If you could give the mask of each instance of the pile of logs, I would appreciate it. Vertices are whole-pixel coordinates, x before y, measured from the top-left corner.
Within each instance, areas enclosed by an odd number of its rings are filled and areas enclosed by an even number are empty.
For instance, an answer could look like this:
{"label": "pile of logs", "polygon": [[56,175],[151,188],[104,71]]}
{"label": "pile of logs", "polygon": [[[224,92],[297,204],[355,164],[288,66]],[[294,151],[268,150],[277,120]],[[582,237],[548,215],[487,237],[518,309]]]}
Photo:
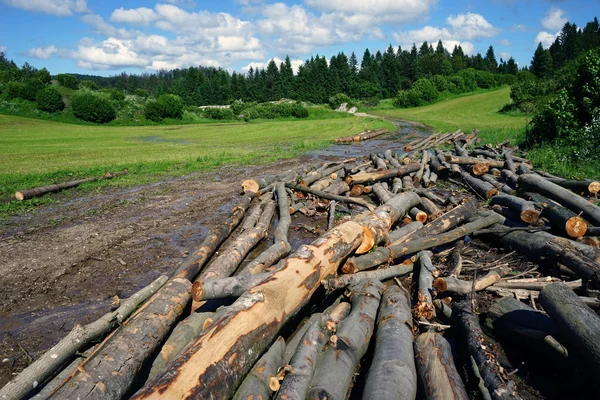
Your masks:
{"label": "pile of logs", "polygon": [[[520,352],[562,363],[585,377],[600,372],[600,291],[600,209],[597,197],[600,185],[597,181],[572,181],[539,171],[508,142],[496,146],[480,145],[476,130],[469,135],[459,131],[422,138],[406,145],[402,152],[385,151],[359,159],[341,160],[243,181],[241,198],[225,222],[211,229],[199,247],[168,277],[162,277],[95,323],[75,327],[70,334],[0,390],[0,398],[20,399],[39,392],[41,397],[118,399],[123,398],[346,399],[349,395],[366,399],[414,399],[419,392],[429,399],[518,399],[528,390],[528,382],[502,351],[516,345]],[[326,228],[314,229],[315,241],[293,249],[290,228],[298,214],[308,221],[323,221]],[[266,239],[268,246],[258,256],[247,259],[253,248]]]}

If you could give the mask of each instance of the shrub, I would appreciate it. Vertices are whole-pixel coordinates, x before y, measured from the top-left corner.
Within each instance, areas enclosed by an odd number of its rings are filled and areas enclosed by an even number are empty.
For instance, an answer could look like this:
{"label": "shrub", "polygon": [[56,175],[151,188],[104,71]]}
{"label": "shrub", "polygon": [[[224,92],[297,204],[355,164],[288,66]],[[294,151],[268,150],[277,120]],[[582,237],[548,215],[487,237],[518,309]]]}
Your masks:
{"label": "shrub", "polygon": [[470,68],[462,70],[457,74],[463,79],[464,85],[464,91],[467,92],[475,91],[477,88],[477,72],[474,68]]}
{"label": "shrub", "polygon": [[72,108],[75,116],[86,121],[100,123],[110,122],[116,118],[116,111],[110,100],[98,94],[91,92],[81,92],[72,97]]}
{"label": "shrub", "polygon": [[476,79],[477,85],[480,88],[491,88],[495,86],[496,82],[494,75],[490,72],[486,71],[477,71],[476,75]]}
{"label": "shrub", "polygon": [[49,72],[46,68],[43,68],[39,70],[34,74],[34,77],[41,80],[44,84],[48,84],[51,83],[51,76]]}
{"label": "shrub", "polygon": [[240,115],[243,111],[244,109],[248,107],[248,105],[242,100],[238,99],[233,101],[231,105],[231,109],[234,115]]}
{"label": "shrub", "polygon": [[119,103],[124,101],[125,100],[125,96],[124,92],[118,89],[108,89],[107,92],[112,100]]}
{"label": "shrub", "polygon": [[423,104],[420,93],[416,91],[412,90],[404,91],[406,90],[400,90],[394,100],[393,104],[395,107],[404,108],[419,106]]}
{"label": "shrub", "polygon": [[347,103],[347,107],[350,108],[354,106],[355,105],[353,101],[349,96],[344,93],[339,93],[329,98],[329,104],[332,109],[336,109],[340,107],[343,103]]}
{"label": "shrub", "polygon": [[437,91],[440,92],[448,91],[449,87],[449,83],[448,79],[444,76],[440,75],[435,75],[430,79],[431,81],[434,85]]}
{"label": "shrub", "polygon": [[70,74],[60,74],[55,77],[61,86],[66,87],[72,89],[77,89],[79,84],[79,80],[74,76]]}
{"label": "shrub", "polygon": [[514,75],[510,74],[499,74],[495,75],[496,83],[497,86],[506,85],[512,85],[516,83],[518,78]]}
{"label": "shrub", "polygon": [[430,103],[438,99],[439,93],[435,86],[430,80],[426,79],[419,79],[412,85],[411,91],[418,93],[421,100],[426,103]]}
{"label": "shrub", "polygon": [[141,88],[138,88],[133,91],[134,96],[135,95],[143,98],[147,98],[149,95],[149,93],[145,90]]}
{"label": "shrub", "polygon": [[295,103],[292,107],[292,116],[296,118],[306,118],[310,115],[309,114],[308,110],[300,104],[299,103]]}
{"label": "shrub", "polygon": [[84,81],[80,81],[79,86],[81,88],[87,89],[95,91],[99,90],[99,87],[96,82],[95,82],[91,80],[82,80]]}
{"label": "shrub", "polygon": [[8,82],[5,89],[5,92],[8,99],[15,99],[21,97],[22,94],[25,89],[25,85],[23,83],[19,82]]}
{"label": "shrub", "polygon": [[40,79],[34,78],[29,78],[24,81],[24,86],[20,97],[27,100],[35,101],[37,94],[40,90],[44,89],[45,85]]}
{"label": "shrub", "polygon": [[283,103],[279,104],[265,103],[260,103],[244,110],[244,119],[248,120],[260,118],[267,119],[273,119],[285,117],[289,117],[304,118],[308,117],[308,111],[299,103]]}
{"label": "shrub", "polygon": [[212,107],[208,107],[203,110],[203,114],[206,118],[218,120],[228,120],[235,119],[235,115],[231,108]]}
{"label": "shrub", "polygon": [[158,122],[162,120],[164,112],[164,108],[162,104],[157,101],[149,101],[145,106],[144,110],[145,118],[153,121]]}
{"label": "shrub", "polygon": [[59,91],[55,88],[51,86],[43,89],[38,92],[36,97],[38,108],[44,111],[51,112],[59,112],[63,110],[65,106],[62,100],[62,97]]}
{"label": "shrub", "polygon": [[163,106],[163,111],[162,118],[174,118],[181,119],[183,115],[184,108],[184,104],[183,100],[179,96],[172,94],[164,94],[159,97],[157,101]]}
{"label": "shrub", "polygon": [[454,75],[447,78],[450,93],[460,94],[465,92],[465,84],[464,79],[460,76],[458,75]]}
{"label": "shrub", "polygon": [[370,108],[375,107],[379,104],[380,100],[381,99],[377,96],[373,97],[371,97],[365,98],[362,102],[362,104],[366,107]]}

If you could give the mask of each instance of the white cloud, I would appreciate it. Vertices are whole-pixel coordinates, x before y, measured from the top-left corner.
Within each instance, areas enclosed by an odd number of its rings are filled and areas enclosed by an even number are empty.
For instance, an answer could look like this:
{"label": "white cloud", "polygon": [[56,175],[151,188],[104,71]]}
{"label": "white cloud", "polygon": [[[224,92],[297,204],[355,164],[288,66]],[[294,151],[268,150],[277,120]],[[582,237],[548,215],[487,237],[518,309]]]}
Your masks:
{"label": "white cloud", "polygon": [[127,38],[131,38],[136,36],[136,32],[132,31],[122,28],[117,28],[110,24],[105,21],[101,16],[94,14],[89,14],[82,17],[82,21],[87,24],[91,27],[93,32],[97,34],[102,36],[122,38],[121,39]]}
{"label": "white cloud", "polygon": [[565,23],[568,22],[568,18],[564,14],[563,10],[559,8],[554,7],[547,11],[547,12],[541,21],[543,27],[547,29],[552,31],[556,31],[561,30]]}
{"label": "white cloud", "polygon": [[134,9],[130,9],[126,10],[122,7],[113,11],[110,17],[111,21],[119,23],[125,23],[135,25],[148,25],[155,20],[159,16],[152,9],[144,7]]}
{"label": "white cloud", "polygon": [[131,41],[126,41],[114,38],[109,38],[96,45],[90,44],[91,45],[80,44],[77,51],[73,55],[78,61],[78,65],[83,68],[98,69],[127,68],[125,67],[145,67],[151,64],[150,60],[139,54],[133,50]]}
{"label": "white cloud", "polygon": [[498,44],[502,46],[506,46],[507,47],[512,46],[512,42],[510,40],[504,39],[502,39],[498,41]]}
{"label": "white cloud", "polygon": [[81,13],[88,12],[87,0],[3,0],[4,3],[9,6],[27,11],[44,13],[57,16],[69,16],[75,13]]}
{"label": "white cloud", "polygon": [[502,51],[498,54],[500,58],[501,58],[505,61],[508,61],[511,57],[512,56],[511,53]]}
{"label": "white cloud", "polygon": [[534,45],[537,46],[541,41],[543,48],[547,49],[548,48],[552,45],[559,34],[559,32],[558,32],[554,34],[545,31],[539,32],[534,41]]}
{"label": "white cloud", "polygon": [[44,47],[33,48],[28,51],[28,55],[31,57],[41,59],[49,59],[52,55],[56,54],[58,50],[57,49],[54,45],[50,45],[50,46],[44,48]]}
{"label": "white cloud", "polygon": [[[268,64],[271,60],[263,62],[252,62],[242,68],[242,72],[247,72],[252,67],[254,70],[259,69],[266,69]],[[299,68],[304,62],[299,59],[290,59],[290,61],[294,74],[297,74]],[[274,57],[273,59],[278,67],[284,61],[277,57]]]}
{"label": "white cloud", "polygon": [[433,5],[437,4],[438,0],[423,0],[419,1],[411,0],[304,0],[308,6],[321,10],[360,16],[379,16],[386,22],[402,23],[405,22],[413,22],[415,18],[420,18],[426,15]]}
{"label": "white cloud", "polygon": [[511,31],[514,32],[524,32],[528,29],[526,25],[522,24],[515,24],[511,26]]}
{"label": "white cloud", "polygon": [[472,40],[482,38],[488,38],[494,36],[500,32],[500,29],[496,28],[487,21],[484,17],[479,14],[471,13],[459,14],[455,16],[449,16],[446,20],[449,25],[453,28],[454,35],[463,39]]}

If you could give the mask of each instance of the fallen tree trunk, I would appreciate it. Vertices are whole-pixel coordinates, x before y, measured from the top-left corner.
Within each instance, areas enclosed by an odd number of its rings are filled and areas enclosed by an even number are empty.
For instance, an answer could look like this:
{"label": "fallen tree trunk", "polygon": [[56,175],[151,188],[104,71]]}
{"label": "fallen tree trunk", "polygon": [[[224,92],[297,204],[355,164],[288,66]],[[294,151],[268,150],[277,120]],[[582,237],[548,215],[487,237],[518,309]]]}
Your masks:
{"label": "fallen tree trunk", "polygon": [[[217,392],[221,398],[228,398],[259,355],[272,341],[284,323],[306,305],[322,281],[335,273],[340,263],[362,243],[366,231],[373,223],[384,221],[388,228],[399,218],[399,212],[388,205],[383,205],[373,215],[374,221],[363,219],[361,224],[354,221],[347,221],[325,234],[310,245],[303,245],[292,255],[284,260],[281,268],[275,272],[270,279],[252,288],[224,311],[188,348],[183,354],[171,363],[169,368],[150,382],[135,395],[134,399],[167,397],[178,398],[193,396],[200,398],[209,398]],[[380,235],[377,231],[370,234],[374,237]]]}
{"label": "fallen tree trunk", "polygon": [[440,292],[449,292],[463,294],[467,294],[473,291],[480,291],[486,289],[486,288],[499,282],[501,278],[511,271],[506,267],[502,267],[490,271],[485,275],[476,279],[474,282],[462,280],[452,276],[446,277],[441,277],[436,279],[433,284]]}
{"label": "fallen tree trunk", "polygon": [[[553,283],[560,282],[560,280],[555,278],[551,280],[546,281],[528,282],[519,282],[519,280],[505,281],[498,282],[494,284],[495,287],[500,288],[521,289],[542,291],[541,290],[545,287]],[[575,281],[569,282],[561,282],[571,289],[576,289],[582,287],[582,280],[580,279]]]}
{"label": "fallen tree trunk", "polygon": [[494,176],[487,174],[483,175],[479,177],[484,181],[489,183],[496,188],[509,195],[510,195],[514,194],[515,190],[514,188],[506,184],[502,183],[501,183],[497,180],[496,180]]}
{"label": "fallen tree trunk", "polygon": [[410,173],[416,171],[420,169],[420,164],[416,163],[412,163],[395,169],[377,171],[373,172],[360,172],[356,174],[346,176],[346,182],[350,185],[363,184],[369,184],[377,182],[383,180],[391,179],[395,177],[401,177]]}
{"label": "fallen tree trunk", "polygon": [[600,191],[600,182],[592,180],[569,180],[557,177],[546,177],[547,180],[560,186],[566,189],[569,189],[577,193],[581,193],[592,196],[597,195]]}
{"label": "fallen tree trunk", "polygon": [[539,219],[540,213],[535,207],[534,204],[523,199],[515,196],[504,194],[498,194],[491,199],[491,204],[494,205],[496,204],[507,207],[518,213],[521,220],[528,224],[533,224]]}
{"label": "fallen tree trunk", "polygon": [[569,210],[554,202],[546,197],[534,192],[525,192],[524,195],[528,198],[536,203],[542,210],[541,216],[547,218],[551,223],[553,228],[562,233],[566,233],[570,237],[579,237],[584,236],[588,228],[586,223],[581,217]]}
{"label": "fallen tree trunk", "polygon": [[54,392],[52,397],[58,399],[96,398],[111,399],[120,399],[126,395],[146,359],[155,351],[183,311],[190,298],[191,283],[187,280],[177,278],[170,281],[157,292],[152,299],[129,320],[127,324],[122,326],[91,356]]}
{"label": "fallen tree trunk", "polygon": [[262,213],[265,203],[262,201],[255,201],[254,204],[251,204],[247,212],[242,224],[241,233],[255,227]]}
{"label": "fallen tree trunk", "polygon": [[339,143],[358,142],[376,137],[389,132],[387,129],[376,129],[378,130],[363,132],[356,135],[348,136],[334,139],[334,143]]}
{"label": "fallen tree trunk", "polygon": [[351,288],[352,308],[350,314],[342,323],[336,334],[336,340],[320,355],[306,399],[321,399],[344,400],[353,377],[354,371],[360,360],[367,350],[372,335],[383,288],[382,284],[375,280],[368,280],[359,283]]}
{"label": "fallen tree trunk", "polygon": [[417,391],[417,380],[413,349],[413,343],[411,305],[409,294],[404,288],[394,285],[388,287],[384,290],[377,318],[377,327],[375,341],[375,349],[372,363],[367,376],[362,398],[366,400],[371,399],[384,400],[415,399]]}
{"label": "fallen tree trunk", "polygon": [[55,193],[67,189],[76,187],[84,183],[110,179],[117,176],[126,175],[130,172],[126,170],[118,172],[108,172],[101,177],[93,177],[72,181],[40,187],[21,190],[15,193],[15,198],[20,201],[27,200],[35,197],[39,197],[49,193]]}
{"label": "fallen tree trunk", "polygon": [[402,165],[397,159],[393,157],[392,151],[389,149],[385,151],[384,154],[385,159],[389,161],[391,165],[395,168],[400,168]]}
{"label": "fallen tree trunk", "polygon": [[525,174],[520,176],[518,180],[519,186],[539,193],[562,204],[577,213],[582,213],[584,217],[595,224],[600,225],[600,207],[589,202],[584,198],[538,175],[532,174]]}
{"label": "fallen tree trunk", "polygon": [[103,316],[97,320],[84,326],[76,324],[71,332],[4,386],[0,391],[0,399],[21,399],[26,397],[38,386],[50,377],[79,352],[124,322],[129,315],[142,303],[159,290],[167,280],[167,276],[161,276],[150,284],[134,294],[126,300],[122,301],[118,309]]}
{"label": "fallen tree trunk", "polygon": [[[308,186],[326,177],[335,179],[339,170],[343,169],[343,164],[336,164],[333,166],[328,168],[321,171],[308,176],[303,177],[301,181],[301,185]],[[335,174],[335,178],[331,175]]]}
{"label": "fallen tree trunk", "polygon": [[243,381],[233,397],[233,400],[262,399],[269,399],[272,393],[278,387],[273,387],[275,376],[280,368],[284,365],[284,353],[286,345],[283,338],[279,337],[271,346],[267,352],[259,359]]}
{"label": "fallen tree trunk", "polygon": [[389,233],[388,238],[390,243],[398,242],[409,235],[413,232],[423,227],[423,223],[418,221],[413,221]]}
{"label": "fallen tree trunk", "polygon": [[[417,369],[425,390],[425,397],[429,400],[468,400],[469,398],[461,378],[457,370],[454,362],[450,345],[444,337],[434,332],[425,332],[418,337],[414,344],[416,365]],[[412,397],[396,397],[396,399],[401,398],[414,398],[414,394]]]}
{"label": "fallen tree trunk", "polygon": [[240,296],[245,292],[263,281],[273,274],[270,272],[265,272],[254,274],[242,274],[230,277],[204,280],[199,279],[194,282],[192,289],[192,299],[197,302],[206,300]]}
{"label": "fallen tree trunk", "polygon": [[418,222],[422,224],[426,223],[429,217],[427,213],[415,207],[411,208],[413,209],[410,209],[408,214],[414,222]]}
{"label": "fallen tree trunk", "polygon": [[349,185],[344,181],[343,180],[339,180],[331,184],[331,185],[324,189],[325,192],[335,195],[339,195],[348,192],[350,189]]}
{"label": "fallen tree trunk", "polygon": [[343,268],[344,273],[355,273],[387,262],[391,262],[396,259],[404,255],[414,253],[423,250],[433,248],[437,246],[455,241],[473,232],[504,221],[503,217],[495,213],[489,213],[489,214],[448,232],[432,237],[427,237],[385,247],[380,247],[376,250],[368,254],[358,257],[352,257],[348,259]]}
{"label": "fallen tree trunk", "polygon": [[422,159],[420,165],[420,167],[416,173],[413,179],[413,183],[417,188],[420,187],[420,184],[424,173],[425,167],[428,163],[429,159],[429,154],[427,151],[423,151]]}
{"label": "fallen tree trunk", "polygon": [[447,276],[454,277],[458,278],[462,269],[462,252],[464,248],[465,244],[464,240],[458,240],[455,244],[451,254],[451,262],[452,268],[448,270]]}
{"label": "fallen tree trunk", "polygon": [[347,317],[350,311],[349,303],[341,303],[328,314],[323,314],[320,319],[313,322],[302,336],[297,348],[290,362],[291,370],[285,377],[277,394],[276,400],[280,400],[305,399],[306,398],[319,356],[327,343],[331,337],[336,331],[338,324]]}
{"label": "fallen tree trunk", "polygon": [[377,156],[376,154],[372,153],[371,155],[370,153],[370,158],[374,165],[376,169],[380,170],[384,170],[387,169],[387,166],[384,160]]}
{"label": "fallen tree trunk", "polygon": [[382,281],[395,277],[408,274],[413,271],[413,265],[412,264],[401,264],[366,272],[361,272],[354,274],[347,274],[334,278],[329,278],[322,283],[326,290],[332,291],[345,288],[367,279],[375,279]]}
{"label": "fallen tree trunk", "polygon": [[391,190],[393,194],[398,194],[403,188],[402,179],[398,177],[399,178],[393,178],[393,183],[392,190]]}
{"label": "fallen tree trunk", "polygon": [[432,255],[431,251],[420,251],[417,255],[419,262],[418,289],[418,299],[415,312],[416,317],[420,318],[431,319],[436,316],[432,293],[433,275],[435,268],[432,263],[431,257]]}
{"label": "fallen tree trunk", "polygon": [[241,183],[241,190],[243,194],[252,193],[256,194],[260,191],[264,192],[264,189],[278,181],[285,182],[291,182],[296,180],[298,176],[298,172],[294,171],[287,171],[286,173],[278,175],[274,175],[263,178],[257,178],[253,179],[245,180]]}
{"label": "fallen tree trunk", "polygon": [[474,165],[482,163],[486,163],[489,167],[500,168],[498,169],[504,168],[504,161],[498,160],[494,160],[482,158],[465,156],[461,156],[445,155],[445,161],[451,164],[464,165]]}
{"label": "fallen tree trunk", "polygon": [[462,179],[479,195],[484,199],[490,199],[499,193],[497,189],[496,189],[490,184],[472,176],[464,171],[461,174]]}
{"label": "fallen tree trunk", "polygon": [[422,197],[421,200],[421,206],[420,206],[428,215],[428,219],[433,221],[445,213],[428,198],[426,197]]}
{"label": "fallen tree trunk", "polygon": [[596,374],[600,372],[600,318],[589,307],[585,305],[573,291],[561,283],[554,283],[541,290],[539,300],[544,309],[556,323],[564,334],[580,353],[589,364]]}
{"label": "fallen tree trunk", "polygon": [[299,186],[290,184],[286,184],[286,187],[290,188],[294,190],[303,192],[311,194],[325,199],[334,200],[338,202],[356,204],[364,207],[372,211],[376,208],[370,203],[360,198],[349,197],[345,197],[331,194],[327,192],[314,190],[307,188],[303,186]]}

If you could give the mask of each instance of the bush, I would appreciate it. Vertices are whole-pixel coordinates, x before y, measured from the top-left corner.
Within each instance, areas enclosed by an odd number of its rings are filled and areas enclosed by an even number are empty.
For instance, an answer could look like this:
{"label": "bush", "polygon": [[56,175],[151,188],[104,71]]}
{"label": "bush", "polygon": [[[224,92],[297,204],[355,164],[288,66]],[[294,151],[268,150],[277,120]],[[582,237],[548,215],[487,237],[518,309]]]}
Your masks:
{"label": "bush", "polygon": [[480,88],[491,88],[495,86],[496,82],[494,75],[490,72],[486,71],[477,71],[476,75],[476,79],[477,85]]}
{"label": "bush", "polygon": [[434,84],[430,80],[426,79],[419,79],[412,85],[411,91],[418,93],[420,98],[423,102],[428,103],[434,102],[438,98],[439,94]]}
{"label": "bush", "polygon": [[111,99],[112,100],[119,103],[123,102],[125,100],[125,96],[124,92],[118,89],[108,89],[106,92],[108,93]]}
{"label": "bush", "polygon": [[72,105],[73,113],[76,117],[86,121],[100,123],[110,122],[116,118],[116,111],[110,100],[98,94],[91,92],[82,92],[73,96],[72,101]]}
{"label": "bush", "polygon": [[285,117],[305,118],[308,117],[308,111],[299,103],[283,103],[279,104],[265,103],[258,104],[244,110],[243,114],[246,121],[259,118],[268,119],[273,119]]}
{"label": "bush", "polygon": [[379,104],[380,100],[381,99],[377,96],[373,97],[369,97],[365,98],[362,102],[363,106],[369,108],[375,107]]}
{"label": "bush", "polygon": [[34,74],[34,77],[41,80],[44,84],[48,84],[51,83],[51,76],[49,72],[46,68],[43,68],[39,70]]}
{"label": "bush", "polygon": [[35,78],[29,78],[25,80],[23,89],[20,97],[27,100],[35,101],[37,96],[38,92],[45,88],[45,84],[39,79]]}
{"label": "bush", "polygon": [[74,76],[69,74],[60,74],[55,77],[61,86],[66,87],[72,89],[77,89],[79,84],[79,80]]}
{"label": "bush", "polygon": [[508,85],[512,85],[516,83],[518,78],[514,75],[510,74],[501,74],[499,75],[495,75],[496,83],[497,86]]}
{"label": "bush", "polygon": [[9,100],[20,98],[25,89],[25,85],[23,83],[19,82],[8,82],[6,86],[5,91],[6,95]]}
{"label": "bush", "polygon": [[36,97],[38,108],[44,111],[51,112],[59,112],[63,110],[65,106],[60,92],[55,88],[51,86],[43,89],[38,92]]}
{"label": "bush", "polygon": [[336,109],[340,107],[343,103],[347,103],[347,108],[350,108],[355,106],[356,105],[354,101],[347,95],[344,93],[339,93],[329,98],[329,104],[332,109]]}
{"label": "bush", "polygon": [[146,98],[150,95],[149,94],[146,90],[139,88],[138,88],[133,91],[134,96],[135,95],[144,98]]}
{"label": "bush", "polygon": [[477,72],[474,68],[469,68],[462,70],[457,74],[463,79],[464,85],[464,92],[469,92],[477,90]]}
{"label": "bush", "polygon": [[184,108],[184,104],[183,100],[179,96],[172,94],[164,94],[159,97],[157,101],[162,105],[163,111],[162,118],[172,118],[181,119],[183,115]]}
{"label": "bush", "polygon": [[420,93],[414,90],[410,90],[406,91],[401,89],[394,100],[393,104],[395,107],[404,108],[419,106],[423,104]]}
{"label": "bush", "polygon": [[79,86],[81,88],[88,89],[94,91],[95,91],[99,90],[99,86],[94,81],[90,80],[82,80],[84,81],[80,81]]}
{"label": "bush", "polygon": [[228,120],[235,119],[234,111],[230,108],[212,107],[208,107],[203,110],[203,114],[206,118],[218,120]]}
{"label": "bush", "polygon": [[248,105],[243,101],[239,99],[238,100],[234,100],[231,105],[231,109],[234,115],[239,115],[242,113],[244,109],[248,107]]}
{"label": "bush", "polygon": [[464,93],[465,91],[465,84],[464,80],[461,76],[457,75],[454,75],[447,78],[449,90],[452,93],[457,94]]}
{"label": "bush", "polygon": [[292,116],[296,118],[306,118],[310,115],[309,114],[308,110],[300,104],[299,103],[295,103],[292,107]]}
{"label": "bush", "polygon": [[145,106],[144,110],[145,118],[152,121],[158,122],[162,120],[164,112],[164,108],[162,104],[157,101],[149,101]]}
{"label": "bush", "polygon": [[449,82],[447,78],[441,75],[435,75],[430,79],[433,84],[438,92],[442,92],[450,90],[449,89]]}

